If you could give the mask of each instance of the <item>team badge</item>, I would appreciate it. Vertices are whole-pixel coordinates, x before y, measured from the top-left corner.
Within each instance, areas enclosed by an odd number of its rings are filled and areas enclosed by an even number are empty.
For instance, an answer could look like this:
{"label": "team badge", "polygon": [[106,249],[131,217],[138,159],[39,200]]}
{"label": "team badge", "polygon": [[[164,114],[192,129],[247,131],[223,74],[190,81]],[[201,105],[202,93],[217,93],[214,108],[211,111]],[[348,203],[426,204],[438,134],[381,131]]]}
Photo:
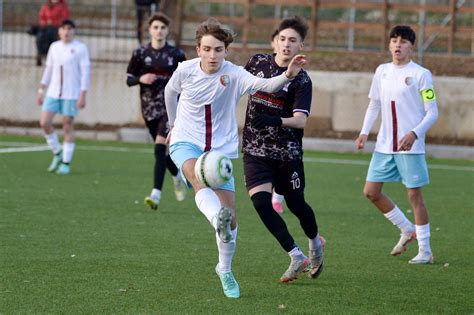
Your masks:
{"label": "team badge", "polygon": [[220,78],[220,82],[224,87],[228,85],[230,83],[230,79],[228,75],[222,75]]}
{"label": "team badge", "polygon": [[171,66],[173,65],[173,57],[168,57],[168,65]]}
{"label": "team badge", "polygon": [[264,74],[263,71],[261,71],[257,73],[256,76],[260,78],[264,78]]}
{"label": "team badge", "polygon": [[413,78],[411,77],[406,77],[405,79],[405,83],[408,87],[409,86],[413,84]]}
{"label": "team badge", "polygon": [[152,61],[151,57],[147,56],[144,60],[145,64],[150,65]]}

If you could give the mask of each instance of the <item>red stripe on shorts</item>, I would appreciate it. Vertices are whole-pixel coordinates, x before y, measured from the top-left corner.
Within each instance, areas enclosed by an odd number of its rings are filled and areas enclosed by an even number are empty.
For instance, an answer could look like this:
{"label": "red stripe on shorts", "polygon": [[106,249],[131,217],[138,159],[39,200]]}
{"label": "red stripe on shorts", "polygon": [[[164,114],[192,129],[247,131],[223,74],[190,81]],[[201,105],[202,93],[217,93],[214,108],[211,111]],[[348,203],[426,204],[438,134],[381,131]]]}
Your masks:
{"label": "red stripe on shorts", "polygon": [[393,151],[396,152],[398,151],[398,140],[397,135],[398,131],[397,114],[396,110],[395,101],[391,101],[392,122],[392,130]]}
{"label": "red stripe on shorts", "polygon": [[209,104],[205,105],[205,125],[206,131],[205,142],[205,146],[204,151],[206,152],[211,150],[212,130],[212,117],[211,106],[212,105]]}

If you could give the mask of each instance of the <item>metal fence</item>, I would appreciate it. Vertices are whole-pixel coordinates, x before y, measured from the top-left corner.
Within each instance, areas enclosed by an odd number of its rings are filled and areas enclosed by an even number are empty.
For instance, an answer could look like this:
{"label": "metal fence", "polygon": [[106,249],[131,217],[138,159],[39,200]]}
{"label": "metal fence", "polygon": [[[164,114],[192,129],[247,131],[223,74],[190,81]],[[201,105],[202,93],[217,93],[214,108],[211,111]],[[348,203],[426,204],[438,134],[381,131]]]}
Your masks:
{"label": "metal fence", "polygon": [[[392,0],[374,0],[370,1],[354,0],[204,0],[162,0],[162,10],[173,19],[171,41],[185,48],[193,46],[196,26],[211,15],[233,29],[237,36],[233,49],[233,55],[239,55],[239,49],[269,47],[270,35],[281,18],[296,15],[305,17],[310,25],[307,47],[313,50],[336,51],[371,51],[377,53],[386,49],[388,28],[395,24],[410,24],[418,31],[418,54],[425,52],[446,55],[472,56],[474,50],[473,19],[474,9],[472,0]],[[132,1],[113,0],[101,1],[69,0],[70,14],[77,24],[77,37],[87,44],[93,63],[94,105],[105,109],[97,114],[97,119],[88,123],[95,124],[108,123],[107,109],[138,107],[138,89],[129,89],[124,85],[126,66],[133,50],[137,48],[135,8]],[[35,66],[36,47],[34,37],[26,34],[30,26],[37,23],[40,1],[33,2],[10,0],[0,0],[0,120],[30,122],[37,116],[17,105],[21,103],[33,103],[42,68]],[[123,124],[138,122],[139,112],[135,109],[128,114],[131,118]],[[418,61],[423,59],[418,55]]]}

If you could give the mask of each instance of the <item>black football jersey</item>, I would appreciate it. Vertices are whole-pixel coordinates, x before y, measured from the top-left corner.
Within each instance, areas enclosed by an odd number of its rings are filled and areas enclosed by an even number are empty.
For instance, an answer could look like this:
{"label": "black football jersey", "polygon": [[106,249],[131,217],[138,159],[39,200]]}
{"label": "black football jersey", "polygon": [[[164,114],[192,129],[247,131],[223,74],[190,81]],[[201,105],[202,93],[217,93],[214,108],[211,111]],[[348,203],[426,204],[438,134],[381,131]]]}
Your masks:
{"label": "black football jersey", "polygon": [[[312,96],[312,83],[306,71],[301,70],[296,77],[279,91],[275,93],[267,93],[259,91],[249,96],[248,105],[246,112],[245,123],[243,131],[243,136],[242,151],[247,154],[283,161],[288,161],[301,160],[303,156],[302,142],[303,130],[284,127],[266,127],[262,129],[256,129],[252,127],[251,122],[257,112],[275,116],[284,117],[292,117],[294,112],[302,112],[309,116],[311,106]],[[251,58],[245,67],[247,71],[259,77],[266,78],[274,77],[286,71],[286,67],[282,68],[275,63],[274,55],[264,54],[257,54]]]}
{"label": "black football jersey", "polygon": [[184,53],[181,49],[177,48],[166,43],[164,47],[160,49],[154,49],[150,44],[141,47],[135,50],[128,65],[127,71],[127,75],[137,77],[147,73],[152,73],[158,76],[157,80],[153,84],[148,85],[140,83],[140,93],[142,112],[144,119],[148,121],[158,118],[166,114],[164,98],[164,89],[171,76],[177,67],[178,63],[186,59]]}

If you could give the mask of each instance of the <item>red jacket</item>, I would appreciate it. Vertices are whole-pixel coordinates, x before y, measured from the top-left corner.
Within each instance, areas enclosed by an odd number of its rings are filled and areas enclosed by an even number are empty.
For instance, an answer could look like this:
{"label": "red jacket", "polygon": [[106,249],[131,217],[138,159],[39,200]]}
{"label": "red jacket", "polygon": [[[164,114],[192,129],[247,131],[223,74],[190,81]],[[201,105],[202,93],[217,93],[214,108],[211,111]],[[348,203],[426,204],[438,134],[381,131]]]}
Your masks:
{"label": "red jacket", "polygon": [[65,0],[60,0],[55,4],[47,3],[42,5],[39,14],[39,26],[54,26],[59,27],[62,21],[69,18],[69,10]]}

